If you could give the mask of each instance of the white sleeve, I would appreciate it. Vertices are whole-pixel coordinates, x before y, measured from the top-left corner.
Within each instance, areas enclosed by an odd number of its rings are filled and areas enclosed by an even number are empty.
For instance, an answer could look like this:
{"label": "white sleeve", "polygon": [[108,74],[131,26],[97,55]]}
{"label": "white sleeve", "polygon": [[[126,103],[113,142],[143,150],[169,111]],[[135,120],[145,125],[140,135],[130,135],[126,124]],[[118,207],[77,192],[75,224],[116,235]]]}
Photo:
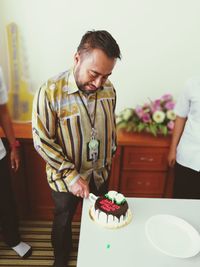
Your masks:
{"label": "white sleeve", "polygon": [[175,106],[175,108],[174,110],[176,114],[177,115],[181,117],[186,118],[188,115],[190,108],[190,95],[192,88],[192,83],[190,79],[186,84],[186,85],[183,91],[180,96],[179,96]]}
{"label": "white sleeve", "polygon": [[0,105],[6,104],[8,100],[8,95],[4,80],[3,72],[1,66],[0,68]]}

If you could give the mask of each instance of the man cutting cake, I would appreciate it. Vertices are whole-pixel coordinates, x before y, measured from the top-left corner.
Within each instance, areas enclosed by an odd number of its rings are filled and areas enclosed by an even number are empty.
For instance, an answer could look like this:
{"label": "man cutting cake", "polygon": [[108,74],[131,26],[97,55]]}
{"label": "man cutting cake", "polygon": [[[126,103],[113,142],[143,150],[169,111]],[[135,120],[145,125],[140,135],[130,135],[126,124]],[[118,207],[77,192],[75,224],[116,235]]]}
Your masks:
{"label": "man cutting cake", "polygon": [[33,106],[33,135],[34,145],[36,149],[46,162],[47,179],[52,190],[52,195],[55,205],[55,210],[52,231],[52,242],[55,259],[53,267],[62,267],[67,266],[68,259],[72,244],[71,222],[80,198],[87,198],[90,191],[98,195],[107,191],[107,183],[109,174],[111,167],[112,158],[116,150],[116,136],[115,115],[116,95],[115,90],[112,84],[108,79],[112,72],[118,58],[121,58],[119,47],[114,38],[106,30],[100,31],[89,31],[82,38],[74,57],[74,66],[70,69],[48,80],[36,93]]}

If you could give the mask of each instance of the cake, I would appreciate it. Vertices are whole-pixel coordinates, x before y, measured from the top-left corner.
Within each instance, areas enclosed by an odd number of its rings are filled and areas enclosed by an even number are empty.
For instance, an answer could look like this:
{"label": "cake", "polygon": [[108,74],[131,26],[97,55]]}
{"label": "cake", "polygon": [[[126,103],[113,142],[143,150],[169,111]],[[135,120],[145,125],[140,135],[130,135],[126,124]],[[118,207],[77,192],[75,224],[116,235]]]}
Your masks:
{"label": "cake", "polygon": [[128,203],[125,198],[124,195],[115,191],[109,191],[108,193],[103,196],[97,197],[92,194],[90,194],[90,200],[92,200],[93,204],[90,210],[90,215],[93,220],[98,223],[105,227],[110,228],[118,228],[127,225],[131,220],[131,213],[129,208]]}

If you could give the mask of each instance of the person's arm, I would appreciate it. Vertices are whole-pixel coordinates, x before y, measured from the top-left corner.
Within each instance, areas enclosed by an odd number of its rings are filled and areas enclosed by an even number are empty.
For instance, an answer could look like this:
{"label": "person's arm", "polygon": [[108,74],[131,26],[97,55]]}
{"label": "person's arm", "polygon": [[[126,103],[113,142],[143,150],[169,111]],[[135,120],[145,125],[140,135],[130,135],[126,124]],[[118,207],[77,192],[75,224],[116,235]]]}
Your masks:
{"label": "person's arm", "polygon": [[67,191],[67,187],[74,195],[84,196],[88,197],[88,186],[87,182],[82,179],[79,174],[75,167],[74,163],[69,160],[65,154],[62,148],[56,141],[56,129],[58,121],[57,114],[52,105],[53,99],[51,100],[49,95],[47,95],[48,88],[45,84],[36,94],[34,98],[33,107],[32,124],[33,132],[33,136],[34,146],[40,155],[55,171],[57,178],[53,178],[55,182],[57,191]]}
{"label": "person's arm", "polygon": [[173,167],[175,163],[176,159],[176,150],[180,139],[184,129],[187,118],[184,118],[177,116],[175,122],[174,130],[173,130],[171,143],[168,156],[168,163],[170,167]]}
{"label": "person's arm", "polygon": [[0,124],[4,132],[6,137],[8,140],[11,150],[10,158],[11,160],[11,164],[12,168],[16,171],[19,167],[20,159],[18,146],[16,145],[16,141],[12,124],[12,121],[6,104],[2,104],[4,105],[0,105]]}

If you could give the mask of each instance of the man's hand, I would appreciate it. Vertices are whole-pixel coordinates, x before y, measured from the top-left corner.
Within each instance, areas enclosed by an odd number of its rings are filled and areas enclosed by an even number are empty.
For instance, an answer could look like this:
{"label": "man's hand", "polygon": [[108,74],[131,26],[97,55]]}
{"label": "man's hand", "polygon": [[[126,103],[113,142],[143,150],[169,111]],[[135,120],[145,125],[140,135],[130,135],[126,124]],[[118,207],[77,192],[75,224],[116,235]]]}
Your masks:
{"label": "man's hand", "polygon": [[89,194],[89,189],[88,182],[83,179],[80,177],[73,185],[69,187],[70,192],[75,195],[75,196],[84,198],[88,198]]}
{"label": "man's hand", "polygon": [[20,156],[19,149],[17,148],[13,148],[11,151],[10,155],[11,165],[12,169],[15,171],[17,171],[19,167],[20,161]]}

